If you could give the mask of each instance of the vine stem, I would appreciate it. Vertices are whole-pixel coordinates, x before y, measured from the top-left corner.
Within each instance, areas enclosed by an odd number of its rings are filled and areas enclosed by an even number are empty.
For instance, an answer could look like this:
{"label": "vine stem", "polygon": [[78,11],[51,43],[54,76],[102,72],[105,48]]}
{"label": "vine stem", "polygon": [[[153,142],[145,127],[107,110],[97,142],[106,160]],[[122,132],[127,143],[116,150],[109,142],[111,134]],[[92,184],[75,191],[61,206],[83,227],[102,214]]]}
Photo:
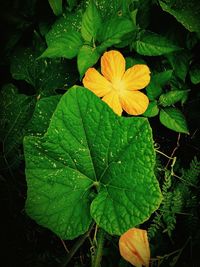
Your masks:
{"label": "vine stem", "polygon": [[90,266],[95,267],[99,267],[101,266],[101,262],[103,251],[103,247],[105,238],[105,234],[104,230],[100,229],[99,230],[97,238],[97,246],[95,254],[92,260],[92,265]]}
{"label": "vine stem", "polygon": [[89,236],[92,229],[94,225],[95,224],[92,224],[89,230],[82,236],[78,239],[72,248],[67,255],[63,262],[62,264],[61,262],[61,267],[66,267],[71,260],[74,255],[77,251],[83,244],[85,241]]}

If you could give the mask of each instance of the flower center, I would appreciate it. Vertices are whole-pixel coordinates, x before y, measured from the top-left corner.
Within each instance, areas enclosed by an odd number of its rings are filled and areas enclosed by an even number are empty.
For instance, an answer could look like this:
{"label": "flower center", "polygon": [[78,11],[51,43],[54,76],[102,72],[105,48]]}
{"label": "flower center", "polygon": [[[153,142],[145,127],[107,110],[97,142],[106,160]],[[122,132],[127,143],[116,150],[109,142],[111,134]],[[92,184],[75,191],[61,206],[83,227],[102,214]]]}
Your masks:
{"label": "flower center", "polygon": [[121,79],[116,79],[116,80],[112,82],[112,86],[115,91],[117,91],[118,94],[122,94],[125,88],[125,84],[123,80]]}

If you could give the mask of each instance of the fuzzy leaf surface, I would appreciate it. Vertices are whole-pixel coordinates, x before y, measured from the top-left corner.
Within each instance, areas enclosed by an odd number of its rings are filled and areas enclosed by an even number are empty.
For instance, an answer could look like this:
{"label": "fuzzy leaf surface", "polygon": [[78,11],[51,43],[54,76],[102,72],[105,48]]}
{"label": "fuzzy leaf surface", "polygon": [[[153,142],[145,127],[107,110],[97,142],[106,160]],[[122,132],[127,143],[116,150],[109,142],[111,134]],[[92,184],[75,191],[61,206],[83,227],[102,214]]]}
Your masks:
{"label": "fuzzy leaf surface", "polygon": [[30,136],[26,137],[24,142],[26,165],[26,172],[28,187],[28,195],[26,203],[26,212],[40,224],[50,229],[64,239],[72,239],[86,232],[93,220],[108,233],[120,235],[130,228],[147,220],[153,211],[158,208],[161,201],[161,195],[158,183],[154,174],[155,156],[151,129],[147,119],[139,117],[127,118],[119,117],[102,101],[90,91],[82,87],[74,86],[61,99],[53,115],[47,132],[42,138]]}

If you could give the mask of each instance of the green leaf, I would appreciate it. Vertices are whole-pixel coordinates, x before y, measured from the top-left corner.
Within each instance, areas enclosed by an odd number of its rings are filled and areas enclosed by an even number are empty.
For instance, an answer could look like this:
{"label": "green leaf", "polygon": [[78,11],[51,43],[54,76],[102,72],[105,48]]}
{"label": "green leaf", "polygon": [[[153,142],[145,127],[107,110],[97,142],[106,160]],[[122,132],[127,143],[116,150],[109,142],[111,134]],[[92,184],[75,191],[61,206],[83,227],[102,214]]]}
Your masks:
{"label": "green leaf", "polygon": [[153,100],[157,98],[162,92],[162,88],[169,82],[172,76],[172,70],[168,70],[160,73],[153,74],[151,78],[150,82],[146,89],[148,98],[151,100]]}
{"label": "green leaf", "polygon": [[69,4],[69,9],[71,10],[75,7],[77,6],[77,1],[79,0],[67,0],[68,6]]}
{"label": "green leaf", "polygon": [[91,42],[93,39],[95,42],[97,33],[100,28],[102,23],[101,21],[101,17],[97,8],[93,0],[90,0],[90,2],[84,14],[83,15],[81,31],[82,37],[83,37],[85,41]]}
{"label": "green leaf", "polygon": [[47,42],[48,47],[43,53],[40,57],[41,58],[47,57],[50,58],[65,57],[63,58],[71,59],[75,57],[78,53],[79,50],[83,43],[80,33],[75,31],[70,31],[66,32],[62,32],[58,38],[56,39],[51,39],[49,38]]}
{"label": "green leaf", "polygon": [[[51,30],[49,31],[45,37],[47,43],[50,48],[46,55],[42,55],[44,56],[53,57],[58,57],[60,56],[73,58],[77,54],[80,47],[82,43],[81,35],[77,33],[81,31],[82,15],[83,10],[80,8],[75,12],[67,12],[65,13],[58,19],[56,21],[52,26]],[[64,49],[62,53],[62,48]],[[70,45],[71,43],[72,47]],[[76,33],[73,32],[78,32]],[[73,43],[74,40],[74,45]]]}
{"label": "green leaf", "polygon": [[137,17],[138,9],[134,9],[134,10],[130,12],[130,16],[132,20],[133,24],[135,28],[137,27],[137,23],[136,19]]}
{"label": "green leaf", "polygon": [[198,0],[191,0],[189,1],[185,0],[165,1],[161,1],[159,0],[160,5],[162,9],[170,14],[175,17],[177,21],[181,23],[185,28],[191,32],[200,32],[200,5]]}
{"label": "green leaf", "polygon": [[151,102],[150,102],[147,109],[143,114],[143,116],[148,117],[153,117],[157,115],[158,115],[159,111],[158,104],[157,106],[157,101],[153,101]]}
{"label": "green leaf", "polygon": [[127,1],[121,0],[112,0],[108,1],[102,0],[94,0],[103,20],[104,21],[109,18],[113,17],[117,15],[118,16],[126,16],[129,11],[129,7],[132,2],[132,0],[125,0]]}
{"label": "green leaf", "polygon": [[79,51],[77,59],[78,69],[80,74],[80,78],[81,80],[83,76],[88,68],[93,66],[98,60],[100,56],[96,48],[91,47],[87,45],[83,45]]}
{"label": "green leaf", "polygon": [[195,85],[200,83],[200,64],[194,64],[191,68],[190,73],[189,71],[191,81],[194,85],[195,83]]}
{"label": "green leaf", "polygon": [[188,53],[190,52],[183,50],[185,51],[174,52],[176,53],[167,54],[166,56],[170,63],[173,68],[174,72],[178,78],[179,77],[181,80],[185,81],[186,76],[189,68],[190,59],[191,57],[191,53]]}
{"label": "green leaf", "polygon": [[58,18],[52,26],[51,29],[46,36],[46,39],[47,43],[51,42],[51,40],[55,39],[55,40],[61,36],[63,32],[74,31],[80,32],[81,28],[82,20],[82,16],[83,10],[80,8],[76,10],[78,11],[72,12],[67,12],[63,14],[60,18]]}
{"label": "green leaf", "polygon": [[125,58],[126,62],[126,69],[127,69],[137,64],[147,64],[144,60],[144,59],[137,57],[131,58],[133,57],[127,57]]}
{"label": "green leaf", "polygon": [[134,8],[136,8],[138,9],[137,16],[137,22],[142,29],[147,28],[150,22],[151,9],[152,1],[153,0],[135,0],[137,1],[132,1],[132,4],[134,4]]}
{"label": "green leaf", "polygon": [[130,228],[147,220],[153,211],[157,209],[161,201],[161,194],[158,182],[154,174],[155,156],[151,129],[147,119],[140,117],[125,118],[117,116],[105,103],[90,91],[82,87],[75,86],[63,95],[52,117],[47,133],[41,138],[31,136],[24,138],[24,145],[26,164],[26,172],[28,188],[28,195],[26,203],[26,212],[40,224],[50,229],[62,238],[67,239],[72,239],[87,231],[93,218],[97,224],[111,234],[120,235]]}
{"label": "green leaf", "polygon": [[0,154],[1,164],[0,168],[11,168],[16,167],[20,159],[20,154],[22,153],[19,148],[21,146],[22,142],[25,132],[25,127],[32,115],[34,107],[36,100],[34,97],[23,95],[25,94],[20,94],[15,86],[11,84],[6,84],[2,89],[0,95],[0,104],[1,108],[0,113],[0,140],[3,148]]}
{"label": "green leaf", "polygon": [[48,0],[51,7],[55,15],[58,16],[62,14],[62,0]]}
{"label": "green leaf", "polygon": [[187,49],[192,50],[198,43],[198,37],[196,33],[194,33],[188,32],[186,38],[186,45]]}
{"label": "green leaf", "polygon": [[160,35],[149,31],[143,30],[142,31],[138,33],[137,39],[134,41],[132,45],[136,52],[142,55],[149,56],[158,56],[173,52],[181,49],[181,48],[174,44],[169,40],[163,36]]}
{"label": "green leaf", "polygon": [[51,118],[54,112],[61,97],[61,95],[54,95],[56,96],[42,97],[44,98],[38,100],[36,104],[34,112],[32,117],[30,121],[27,125],[26,130],[27,134],[39,136],[43,136],[46,131],[47,131],[50,121]]}
{"label": "green leaf", "polygon": [[160,121],[163,125],[172,130],[176,132],[184,133],[189,134],[189,133],[186,121],[184,116],[182,112],[179,110],[175,108],[171,107],[166,107],[168,108],[161,109],[160,112]]}
{"label": "green leaf", "polygon": [[161,106],[166,107],[174,104],[186,98],[188,94],[188,90],[173,90],[168,92],[164,94],[162,94],[159,98],[159,103]]}
{"label": "green leaf", "polygon": [[171,80],[173,72],[173,70],[168,70],[158,73],[156,73],[153,77],[153,78],[156,82],[157,83],[162,87],[166,85]]}
{"label": "green leaf", "polygon": [[64,61],[60,59],[43,59],[37,60],[37,58],[41,52],[40,50],[36,50],[29,48],[25,49],[21,49],[16,51],[12,58],[11,66],[10,70],[13,78],[17,80],[24,80],[35,88],[36,93],[41,96],[48,96],[54,94],[56,89],[66,86],[71,86],[77,79],[77,75],[76,71],[71,68],[71,61]]}
{"label": "green leaf", "polygon": [[120,17],[116,16],[117,17],[112,18],[104,23],[104,24],[100,31],[97,40],[102,44],[97,48],[100,50],[104,50],[109,47],[116,44],[117,44],[124,40],[123,39],[124,36],[129,33],[129,34],[135,30],[133,23],[130,19],[124,17]]}

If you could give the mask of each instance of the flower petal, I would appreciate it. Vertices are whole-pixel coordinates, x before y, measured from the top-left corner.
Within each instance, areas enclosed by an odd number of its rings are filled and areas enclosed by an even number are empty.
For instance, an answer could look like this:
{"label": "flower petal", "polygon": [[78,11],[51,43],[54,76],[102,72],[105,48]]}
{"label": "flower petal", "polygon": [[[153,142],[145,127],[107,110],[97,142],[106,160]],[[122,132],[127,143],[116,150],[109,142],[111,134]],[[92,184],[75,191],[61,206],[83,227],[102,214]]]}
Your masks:
{"label": "flower petal", "polygon": [[123,74],[124,76],[125,68],[125,60],[123,56],[120,52],[113,50],[112,50],[108,52],[105,52],[101,58],[101,72],[107,80],[108,80],[113,83],[117,82],[122,79]]}
{"label": "flower petal", "polygon": [[110,91],[110,93],[106,95],[102,98],[103,101],[107,103],[114,112],[120,116],[122,113],[122,109],[119,98],[118,94],[113,90],[114,91]]}
{"label": "flower petal", "polygon": [[120,102],[122,107],[128,114],[135,115],[139,115],[144,113],[148,107],[149,101],[148,97],[144,94],[138,91],[132,91],[124,90],[123,94],[120,95]]}
{"label": "flower petal", "polygon": [[138,64],[128,69],[125,73],[122,79],[124,82],[127,90],[137,90],[141,89],[145,87],[149,84],[150,80],[150,71],[147,65]]}
{"label": "flower petal", "polygon": [[126,260],[132,264],[137,267],[141,267],[143,266],[148,267],[149,265],[150,257],[150,253],[149,244],[147,236],[147,231],[145,230],[135,228],[131,228],[120,237],[119,242],[119,247],[121,256]]}
{"label": "flower petal", "polygon": [[86,72],[82,82],[83,82],[84,87],[88,88],[90,90],[95,94],[100,97],[102,97],[110,92],[111,89],[112,91],[112,86],[110,82],[105,79],[95,68],[89,68]]}

